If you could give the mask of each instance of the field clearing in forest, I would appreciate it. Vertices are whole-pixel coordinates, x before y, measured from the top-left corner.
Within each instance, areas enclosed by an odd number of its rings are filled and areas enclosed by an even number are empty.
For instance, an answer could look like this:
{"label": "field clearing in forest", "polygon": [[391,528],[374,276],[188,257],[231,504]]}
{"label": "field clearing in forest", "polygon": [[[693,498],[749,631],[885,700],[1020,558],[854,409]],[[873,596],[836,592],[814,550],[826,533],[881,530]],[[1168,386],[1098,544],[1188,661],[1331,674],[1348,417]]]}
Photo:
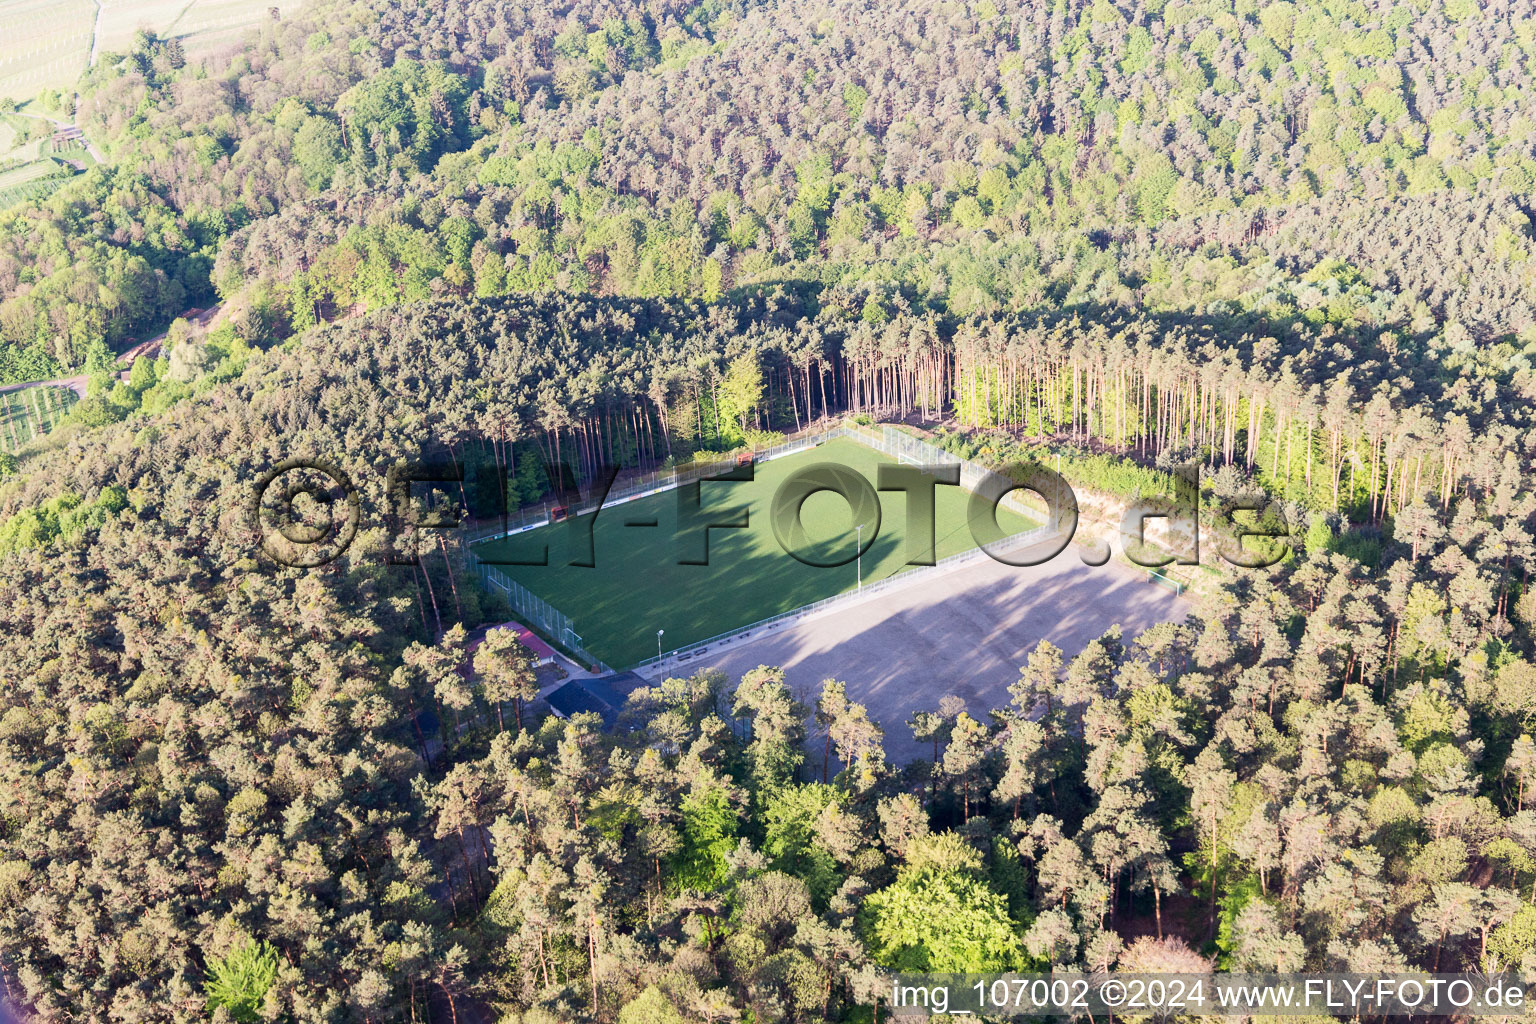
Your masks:
{"label": "field clearing in forest", "polygon": [[[700,488],[700,509],[711,522],[728,522],[746,511],[746,527],[708,529],[708,565],[679,563],[703,557],[703,529],[692,528],[678,506],[687,489],[668,491],[601,509],[591,530],[594,567],[572,566],[572,561],[585,561],[586,516],[568,526],[543,527],[475,546],[475,554],[572,619],[586,649],[611,666],[629,666],[657,654],[657,629],[664,629],[663,649],[675,650],[856,589],[860,570],[866,587],[907,568],[906,495],[898,491],[879,492],[881,511],[878,533],[861,559],[825,568],[805,564],[783,551],[769,520],[774,493],[791,474],[816,463],[832,463],[854,470],[875,488],[878,468],[896,461],[851,439],[840,438],[756,465],[751,482],[705,481]],[[841,496],[825,491],[808,496],[802,510],[807,550],[820,562],[854,554],[856,543],[852,511]],[[935,547],[940,560],[975,548],[968,521],[968,495],[957,486],[935,488]],[[1036,525],[1007,509],[999,509],[998,524],[1010,537]],[[547,565],[495,564],[538,560],[547,546]]]}

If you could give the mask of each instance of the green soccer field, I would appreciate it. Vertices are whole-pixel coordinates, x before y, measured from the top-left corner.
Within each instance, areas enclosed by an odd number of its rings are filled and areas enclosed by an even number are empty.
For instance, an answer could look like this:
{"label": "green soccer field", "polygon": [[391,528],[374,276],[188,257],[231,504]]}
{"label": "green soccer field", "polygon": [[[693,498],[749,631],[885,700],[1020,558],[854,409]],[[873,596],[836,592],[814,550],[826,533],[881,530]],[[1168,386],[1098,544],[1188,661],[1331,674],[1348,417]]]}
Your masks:
{"label": "green soccer field", "polygon": [[[586,648],[611,667],[629,666],[657,654],[657,629],[664,629],[663,650],[670,651],[856,588],[857,563],[825,568],[807,565],[787,554],[777,541],[768,515],[775,491],[789,476],[811,464],[829,462],[853,469],[875,488],[878,466],[895,461],[853,440],[838,438],[810,450],[759,464],[751,482],[703,482],[700,492],[700,510],[720,522],[746,511],[748,528],[708,530],[708,565],[678,564],[704,555],[697,520],[683,517],[684,529],[679,531],[679,490],[602,508],[590,533],[594,568],[570,565],[586,559],[587,517],[476,545],[475,554],[488,563],[537,560],[548,546],[548,566],[503,564],[496,567],[571,618]],[[819,562],[852,555],[856,546],[850,505],[836,493],[819,492],[806,499],[802,511],[808,553]],[[910,555],[906,540],[906,494],[879,491],[881,514],[877,537],[861,559],[865,585],[902,571]],[[957,486],[938,486],[935,493],[935,549],[939,560],[975,547],[968,524],[968,495]],[[1000,508],[997,521],[1004,534],[1012,535],[1037,525],[1010,511]],[[627,525],[650,520],[655,526]]]}

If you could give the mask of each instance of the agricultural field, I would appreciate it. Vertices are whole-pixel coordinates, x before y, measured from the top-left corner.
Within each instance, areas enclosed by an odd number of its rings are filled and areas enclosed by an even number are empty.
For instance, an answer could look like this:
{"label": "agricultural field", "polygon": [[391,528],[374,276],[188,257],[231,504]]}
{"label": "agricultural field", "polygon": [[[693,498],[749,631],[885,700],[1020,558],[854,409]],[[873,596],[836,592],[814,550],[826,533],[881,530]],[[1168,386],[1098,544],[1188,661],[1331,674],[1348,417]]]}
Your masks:
{"label": "agricultural field", "polygon": [[22,202],[41,199],[57,187],[77,169],[90,166],[94,160],[81,142],[67,142],[56,147],[50,137],[53,128],[48,122],[15,114],[0,115],[0,209]]}
{"label": "agricultural field", "polygon": [[44,89],[71,90],[89,61],[96,8],[92,0],[0,0],[0,98],[10,98],[20,102],[35,96]]}
{"label": "agricultural field", "polygon": [[[857,588],[860,570],[865,586],[904,570],[911,555],[906,536],[906,498],[902,492],[880,492],[881,513],[877,536],[860,561],[827,568],[804,564],[786,553],[775,537],[769,515],[773,495],[789,476],[810,465],[829,462],[851,469],[875,486],[879,466],[895,461],[853,440],[842,438],[756,466],[751,482],[704,482],[698,507],[716,523],[746,513],[746,528],[708,530],[707,565],[679,563],[703,558],[702,530],[680,529],[679,491],[668,491],[602,509],[592,529],[592,568],[569,564],[585,560],[586,517],[476,546],[476,555],[486,563],[536,561],[548,546],[547,566],[502,564],[495,567],[571,618],[586,648],[609,665],[628,666],[656,654],[658,629],[665,629],[664,647],[670,651]],[[848,502],[825,490],[806,499],[801,512],[806,549],[819,562],[852,555],[856,543]],[[975,547],[968,524],[968,496],[958,487],[940,487],[935,490],[935,552],[939,560]],[[1004,534],[1013,535],[1036,525],[1002,508],[997,519]]]}
{"label": "agricultural field", "polygon": [[[25,201],[35,201],[49,194],[74,173],[74,169],[64,162],[49,156],[0,171],[0,210]],[[67,160],[89,161],[90,157],[82,149],[76,153],[67,154]]]}
{"label": "agricultural field", "polygon": [[136,30],[147,29],[162,37],[180,38],[187,53],[195,55],[238,40],[241,34],[268,19],[273,8],[286,17],[301,7],[301,0],[111,0],[98,5],[91,0],[0,0],[0,97],[22,102],[49,88],[68,93],[75,87],[80,74],[103,53],[128,51]]}
{"label": "agricultural field", "polygon": [[44,144],[44,150],[53,160],[65,163],[78,169],[86,169],[98,163],[83,141],[75,139],[55,143],[49,142]]}
{"label": "agricultural field", "polygon": [[0,392],[0,450],[15,452],[30,441],[51,431],[78,400],[78,396],[71,389],[55,387],[31,387],[22,389]]}
{"label": "agricultural field", "polygon": [[60,165],[50,159],[32,161],[0,172],[0,194],[10,188],[44,178],[60,169]]}
{"label": "agricultural field", "polygon": [[169,33],[181,39],[188,55],[193,55],[236,42],[242,34],[270,18],[270,10],[276,8],[280,17],[290,16],[302,6],[301,0],[192,0],[169,29]]}
{"label": "agricultural field", "polygon": [[27,120],[15,115],[0,115],[0,168],[6,168],[19,161],[23,162],[38,159],[41,139],[29,138]]}
{"label": "agricultural field", "polygon": [[298,11],[302,0],[148,0],[144,2],[109,1],[103,4],[97,29],[96,54],[129,50],[135,32],[141,28],[152,30],[162,38],[178,37],[188,55],[195,55],[238,40],[241,35],[270,17],[270,11],[275,7],[282,17]]}
{"label": "agricultural field", "polygon": [[154,30],[158,34],[173,33],[177,21],[190,6],[189,0],[143,0],[139,2],[124,2],[120,0],[109,0],[101,5],[100,19],[97,23],[96,53],[125,52],[131,48],[134,33],[142,27]]}

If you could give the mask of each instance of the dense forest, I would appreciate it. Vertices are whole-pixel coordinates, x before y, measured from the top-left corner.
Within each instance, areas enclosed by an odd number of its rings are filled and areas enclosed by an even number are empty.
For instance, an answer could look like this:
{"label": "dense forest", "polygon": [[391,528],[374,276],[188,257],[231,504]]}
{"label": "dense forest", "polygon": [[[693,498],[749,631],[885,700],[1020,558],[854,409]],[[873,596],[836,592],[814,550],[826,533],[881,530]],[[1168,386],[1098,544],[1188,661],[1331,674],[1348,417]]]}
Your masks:
{"label": "dense forest", "polygon": [[[77,120],[110,158],[35,202],[0,211],[0,383],[82,373],[87,392],[52,433],[0,456],[0,994],[29,1021],[876,1022],[890,970],[1536,970],[1536,543],[1536,334],[1529,211],[1536,170],[1529,102],[1536,19],[1529,4],[1099,0],[436,3],[322,0],[205,59],[145,31],[82,78]],[[482,627],[511,617],[475,580],[451,531],[393,530],[386,470],[400,461],[451,459],[466,478],[419,499],[489,517],[550,496],[557,464],[585,483],[607,465],[648,472],[845,418],[901,422],[951,450],[1000,467],[1053,455],[1075,485],[1133,498],[1158,490],[1173,467],[1198,461],[1214,502],[1257,488],[1273,497],[1291,552],[1263,571],[1224,566],[1187,617],[1131,636],[1114,627],[1078,653],[1040,644],[987,716],[942,691],[904,726],[929,756],[892,764],[879,717],[835,680],[803,680],[776,668],[663,680],[632,695],[618,724],[542,714],[520,645]],[[362,526],[342,556],[319,568],[280,567],[264,556],[246,501],[260,475],[295,454],[331,459],[361,488]],[[115,355],[164,328],[164,351],[121,370]],[[204,327],[184,313],[218,303],[223,314]]]}
{"label": "dense forest", "polygon": [[[240,507],[252,479],[294,450],[331,453],[360,484],[365,508],[386,509],[384,466],[429,452],[494,453],[563,442],[568,456],[683,430],[677,405],[700,400],[685,384],[652,392],[655,369],[678,363],[793,365],[774,344],[816,330],[817,316],[784,297],[726,308],[673,303],[551,297],[436,302],[311,330],[167,410],[61,436],[22,463],[0,490],[4,796],[0,941],[11,998],[47,1019],[192,1020],[221,1005],[238,1019],[443,1019],[493,1006],[509,1021],[864,1020],[884,970],[1123,966],[1368,969],[1519,963],[1536,956],[1530,720],[1536,702],[1529,454],[1509,382],[1465,365],[1448,393],[1490,388],[1491,402],[1465,405],[1487,451],[1433,460],[1369,494],[1370,418],[1356,410],[1340,435],[1360,465],[1349,516],[1332,513],[1327,425],[1318,425],[1310,521],[1293,557],[1272,571],[1237,571],[1197,616],[1131,637],[1112,630],[1074,657],[1042,644],[986,721],[941,694],[908,724],[933,757],[902,766],[885,761],[880,727],[833,682],[793,686],[778,669],[670,680],[632,696],[624,725],[494,713],[524,696],[515,664],[477,655],[466,677],[465,629],[506,615],[460,571],[456,552],[421,536],[397,566],[384,559],[386,524],[371,514],[348,553],[322,570],[278,569],[262,558]],[[1037,341],[1042,357],[1022,401],[1015,430],[945,435],[974,449],[1107,432],[1129,422],[1123,447],[1192,445],[1239,480],[1267,477],[1278,433],[1256,427],[1219,387],[1202,398],[1127,356],[1123,390],[1094,328],[1009,331]],[[907,375],[886,389],[829,360],[827,409],[859,403],[895,414]],[[745,421],[786,415],[801,374],[767,372]],[[1119,402],[1149,372],[1168,382],[1166,403]],[[576,392],[592,400],[583,419],[555,416]]]}
{"label": "dense forest", "polygon": [[322,3],[268,27],[237,53],[188,64],[175,46],[141,33],[132,52],[99,63],[83,83],[80,122],[113,158],[37,205],[0,213],[0,340],[12,380],[47,367],[77,367],[98,338],[115,348],[191,306],[235,295],[270,310],[279,333],[362,309],[437,296],[552,290],[712,300],[733,288],[777,280],[845,284],[862,292],[873,316],[902,306],[952,315],[1097,303],[1172,311],[1236,309],[1445,332],[1451,343],[1532,342],[1527,198],[1536,178],[1526,72],[1535,42],[1518,10],[1451,0],[1413,7],[1363,3],[954,4],[708,2],[692,4],[448,4],[413,10],[386,3]]}

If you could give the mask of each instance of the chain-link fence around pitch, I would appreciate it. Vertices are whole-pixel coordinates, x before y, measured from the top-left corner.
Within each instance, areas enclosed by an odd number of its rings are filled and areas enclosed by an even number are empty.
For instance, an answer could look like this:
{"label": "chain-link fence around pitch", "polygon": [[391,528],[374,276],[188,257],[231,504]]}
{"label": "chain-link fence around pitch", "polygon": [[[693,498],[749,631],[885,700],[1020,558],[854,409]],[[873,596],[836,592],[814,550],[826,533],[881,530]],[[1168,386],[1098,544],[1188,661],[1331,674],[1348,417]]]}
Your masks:
{"label": "chain-link fence around pitch", "polygon": [[[852,592],[835,595],[692,644],[631,666],[642,673],[662,664],[685,662],[715,644],[738,639],[845,604],[875,596],[896,587],[904,587],[933,574],[947,572],[964,565],[1020,549],[1042,540],[1049,529],[1044,526],[991,543],[986,550],[978,547],[942,559],[932,566],[911,568]],[[488,589],[493,588],[505,595],[517,618],[551,638],[591,666],[608,667],[584,648],[575,620],[494,567],[478,560],[471,545],[480,541],[504,538],[548,524],[551,503],[525,510],[506,525],[484,533],[464,536],[467,559]],[[980,466],[889,426],[872,427],[848,423],[787,440],[779,445],[754,451],[754,461],[761,462],[807,450],[835,438],[847,437],[908,465],[959,465],[961,488],[973,492],[989,474]],[[602,504],[603,509],[667,491],[731,468],[733,458],[729,457],[647,475],[612,489]],[[1041,514],[1018,499],[1017,492],[1006,495],[999,504],[1029,520]],[[582,503],[569,506],[572,515],[589,512],[596,503],[596,495],[586,495]]]}
{"label": "chain-link fence around pitch", "polygon": [[[985,468],[891,426],[868,427],[849,425],[841,429],[842,433],[906,464],[929,465],[960,465],[960,487],[966,491],[975,491],[992,473]],[[1018,496],[1023,492],[1016,491],[1005,494],[999,505],[1028,519],[1035,519],[1042,515],[1041,509],[1032,506]]]}
{"label": "chain-link fence around pitch", "polygon": [[[494,589],[504,595],[517,618],[549,638],[589,665],[606,670],[607,666],[584,648],[581,636],[572,617],[542,599],[498,569],[481,561],[472,550],[475,543],[508,537],[549,524],[553,508],[561,507],[562,502],[553,501],[521,509],[494,523],[464,528],[460,535],[468,563],[487,590]],[[699,459],[685,466],[658,471],[625,481],[611,489],[602,503],[603,509],[674,489],[694,481],[731,469],[735,455],[727,454],[715,459]],[[841,426],[810,433],[752,452],[756,463],[806,450],[833,438],[850,435],[850,431]],[[590,511],[597,502],[597,495],[588,493],[580,502],[565,506],[573,516]]]}
{"label": "chain-link fence around pitch", "polygon": [[582,639],[570,617],[494,567],[486,564],[469,552],[468,557],[470,564],[486,589],[500,591],[512,609],[515,618],[556,642],[588,666],[602,670],[609,668],[582,646]]}

